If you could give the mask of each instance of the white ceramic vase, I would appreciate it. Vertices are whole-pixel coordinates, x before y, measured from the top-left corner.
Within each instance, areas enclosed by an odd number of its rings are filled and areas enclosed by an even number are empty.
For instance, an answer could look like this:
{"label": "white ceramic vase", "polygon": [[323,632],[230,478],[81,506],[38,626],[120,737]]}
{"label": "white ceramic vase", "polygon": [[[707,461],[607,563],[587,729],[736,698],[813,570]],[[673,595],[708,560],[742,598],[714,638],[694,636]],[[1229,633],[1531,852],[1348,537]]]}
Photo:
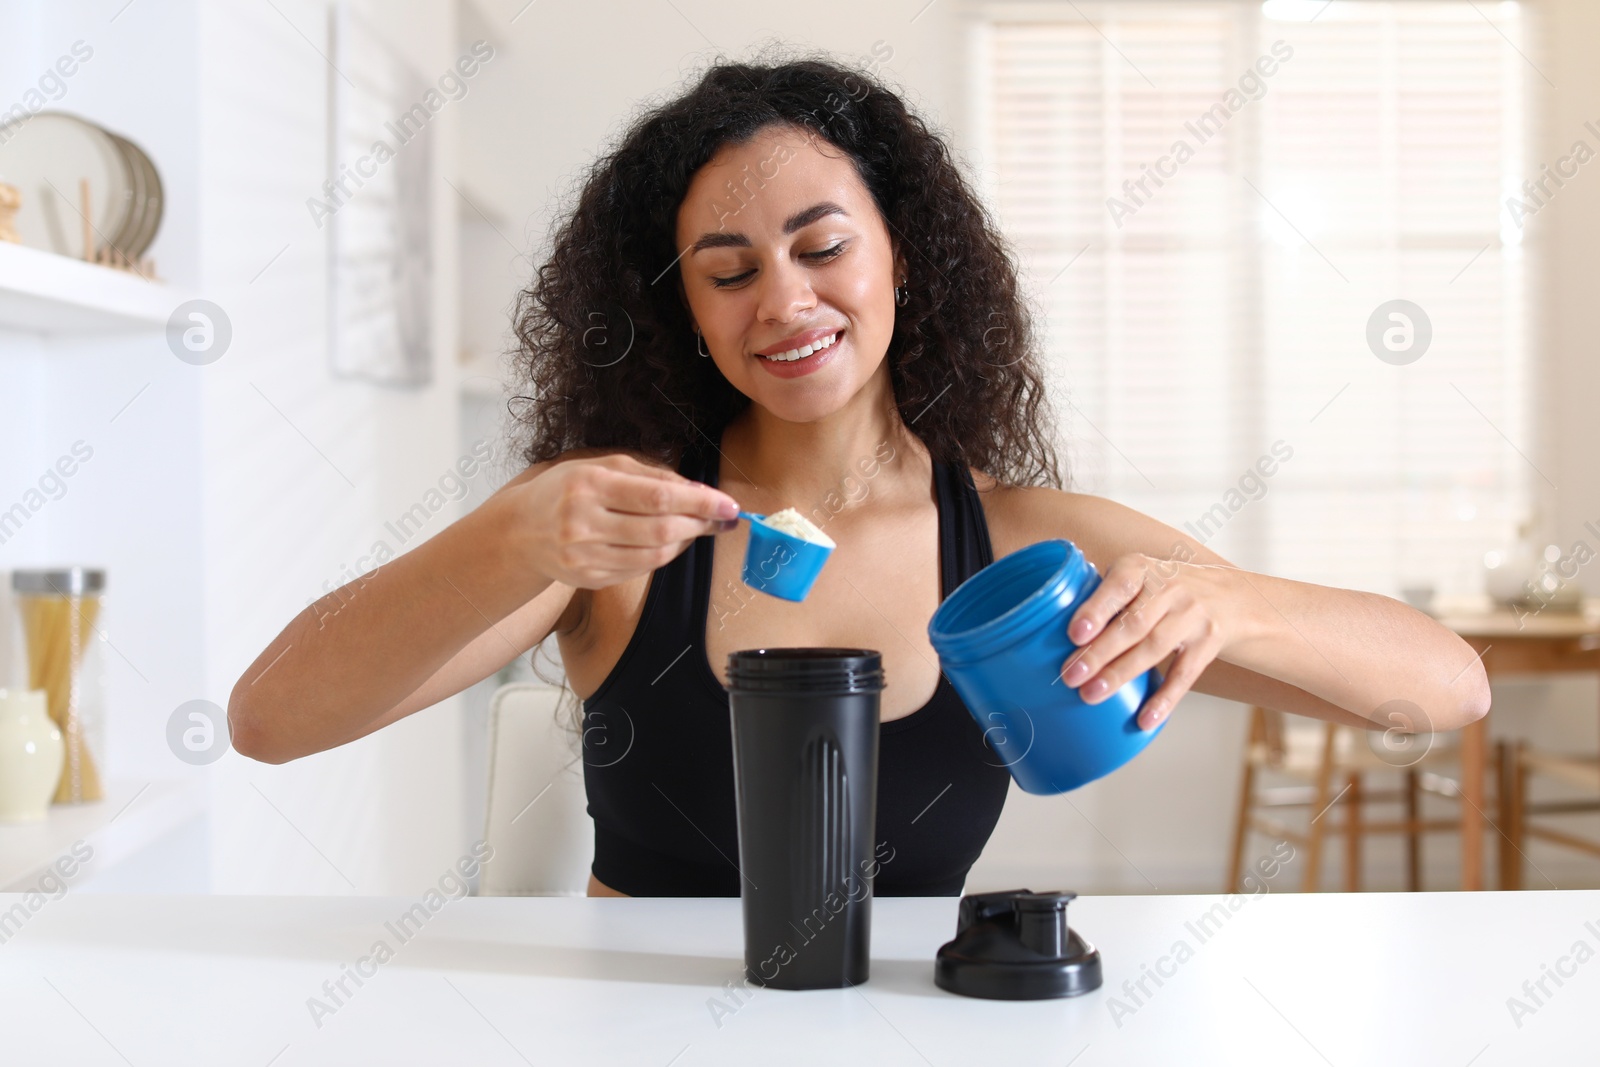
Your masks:
{"label": "white ceramic vase", "polygon": [[0,689],[0,822],[38,821],[44,819],[60,778],[64,757],[64,744],[59,728],[48,716],[45,690]]}
{"label": "white ceramic vase", "polygon": [[1486,593],[1500,606],[1508,606],[1516,603],[1524,597],[1524,584],[1537,576],[1540,558],[1525,539],[1504,550],[1488,553],[1484,561],[1484,581]]}

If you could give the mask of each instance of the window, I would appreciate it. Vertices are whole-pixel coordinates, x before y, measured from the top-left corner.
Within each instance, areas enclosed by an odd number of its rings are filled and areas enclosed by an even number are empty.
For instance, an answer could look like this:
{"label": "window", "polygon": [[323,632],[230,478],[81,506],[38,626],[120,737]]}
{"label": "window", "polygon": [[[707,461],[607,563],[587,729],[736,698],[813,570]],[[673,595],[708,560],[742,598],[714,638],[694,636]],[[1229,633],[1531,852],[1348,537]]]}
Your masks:
{"label": "window", "polygon": [[1406,585],[1432,583],[1442,592],[1478,592],[1484,552],[1513,542],[1537,481],[1526,401],[1530,386],[1521,227],[1506,203],[1524,183],[1523,86],[1533,73],[1521,53],[1521,7],[1513,2],[1243,0],[1079,0],[1074,4],[981,4],[971,25],[976,143],[985,194],[1024,262],[1064,428],[1073,489],[1107,495],[1192,534],[1239,565],[1299,579],[1394,594]]}

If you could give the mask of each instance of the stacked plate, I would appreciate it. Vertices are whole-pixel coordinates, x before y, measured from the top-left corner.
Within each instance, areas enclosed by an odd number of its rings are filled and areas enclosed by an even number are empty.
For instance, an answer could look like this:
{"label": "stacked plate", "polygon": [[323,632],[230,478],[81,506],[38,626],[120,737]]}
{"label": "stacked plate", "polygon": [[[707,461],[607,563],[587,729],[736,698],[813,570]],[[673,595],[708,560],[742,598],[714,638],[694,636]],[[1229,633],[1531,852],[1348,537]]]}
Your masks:
{"label": "stacked plate", "polygon": [[[46,110],[0,126],[0,181],[19,187],[22,201],[13,225],[24,244],[77,258],[91,258],[100,249],[115,248],[128,260],[137,261],[153,242],[162,218],[164,201],[160,178],[149,158],[137,145],[79,116]],[[86,179],[89,196],[89,254],[85,256],[82,184]]]}

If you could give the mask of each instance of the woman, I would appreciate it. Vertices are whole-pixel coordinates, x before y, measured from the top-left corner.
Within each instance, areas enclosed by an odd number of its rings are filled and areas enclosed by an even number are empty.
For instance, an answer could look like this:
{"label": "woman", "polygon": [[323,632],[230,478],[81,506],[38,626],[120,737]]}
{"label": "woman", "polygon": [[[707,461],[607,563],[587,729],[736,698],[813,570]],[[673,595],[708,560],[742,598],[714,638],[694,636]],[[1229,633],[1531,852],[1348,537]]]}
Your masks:
{"label": "woman", "polygon": [[[584,699],[584,766],[597,849],[589,892],[601,895],[737,895],[739,886],[727,700],[717,669],[733,649],[768,646],[852,646],[881,650],[888,684],[882,696],[877,894],[956,894],[997,821],[1010,779],[938,667],[925,628],[942,597],[989,561],[1046,538],[1071,538],[1107,578],[1068,623],[1080,650],[1063,667],[1063,681],[1095,703],[1147,668],[1161,667],[1166,681],[1140,712],[1139,726],[1154,729],[1189,689],[1351,725],[1391,727],[1377,709],[1399,699],[1418,707],[1432,730],[1452,730],[1485,714],[1487,677],[1467,645],[1428,617],[1390,598],[1246,573],[1176,530],[1109,500],[1061,491],[1029,320],[1006,249],[937,137],[871,77],[823,61],[715,67],[686,95],[647,114],[594,170],[519,309],[522,370],[533,392],[524,471],[472,513],[361,582],[360,595],[334,593],[295,618],[240,679],[229,703],[233,745],[245,755],[275,763],[345,743],[467,688],[555,633],[570,685]],[[794,506],[839,544],[806,602],[756,596],[737,579],[748,531],[732,515]]]}

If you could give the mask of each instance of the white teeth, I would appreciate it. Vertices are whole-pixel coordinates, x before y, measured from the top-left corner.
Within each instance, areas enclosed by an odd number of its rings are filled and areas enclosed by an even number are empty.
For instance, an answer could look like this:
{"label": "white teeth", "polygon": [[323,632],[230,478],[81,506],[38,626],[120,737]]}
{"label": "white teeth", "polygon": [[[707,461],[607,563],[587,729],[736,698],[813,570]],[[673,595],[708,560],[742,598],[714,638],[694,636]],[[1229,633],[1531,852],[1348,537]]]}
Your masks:
{"label": "white teeth", "polygon": [[794,361],[831,346],[837,340],[838,332],[810,345],[803,346],[797,349],[792,349],[776,355],[761,357],[774,361]]}

